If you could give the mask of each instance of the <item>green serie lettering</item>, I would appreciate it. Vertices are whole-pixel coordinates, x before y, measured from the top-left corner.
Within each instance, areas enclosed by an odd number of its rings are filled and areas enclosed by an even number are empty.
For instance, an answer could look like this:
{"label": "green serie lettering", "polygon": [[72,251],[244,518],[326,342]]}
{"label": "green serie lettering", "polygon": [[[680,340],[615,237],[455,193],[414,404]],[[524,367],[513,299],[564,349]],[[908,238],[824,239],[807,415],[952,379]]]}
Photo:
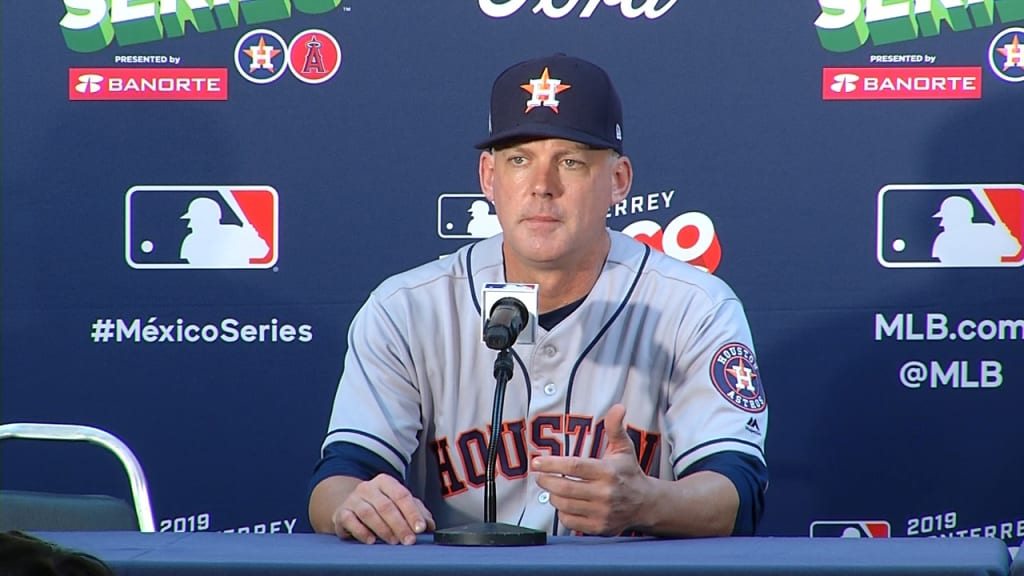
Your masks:
{"label": "green serie lettering", "polygon": [[239,25],[239,0],[212,0],[212,8],[216,17],[218,24],[221,29],[233,28]]}
{"label": "green serie lettering", "polygon": [[954,33],[993,25],[998,17],[999,22],[1006,23],[1024,20],[1024,0],[818,0],[821,12],[815,24],[822,47],[832,52],[847,52],[862,47],[869,39],[877,46],[912,40],[922,36],[935,36],[947,29]]}
{"label": "green serie lettering", "polygon": [[993,0],[976,0],[968,3],[970,15],[976,27],[984,27],[991,26],[994,22],[994,11]]}
{"label": "green serie lettering", "polygon": [[253,24],[280,20],[290,18],[292,5],[290,0],[243,0],[241,5],[243,17],[247,23]]}
{"label": "green serie lettering", "polygon": [[1002,23],[1007,23],[1024,20],[1024,0],[995,0],[995,6],[996,10]]}
{"label": "green serie lettering", "polygon": [[905,41],[913,39],[918,36],[917,22],[912,12],[912,0],[868,0],[865,10],[865,16],[873,44],[879,45]]}
{"label": "green serie lettering", "polygon": [[293,0],[294,6],[299,11],[308,14],[316,14],[325,13],[335,9],[341,4],[341,0]]}
{"label": "green serie lettering", "polygon": [[166,37],[179,37],[185,34],[186,23],[190,23],[196,31],[201,33],[213,31],[218,29],[210,4],[205,0],[161,0],[161,20]]}
{"label": "green serie lettering", "polygon": [[930,10],[921,11],[921,7],[928,7],[919,3],[916,9],[918,27],[923,36],[934,36],[940,34],[942,22],[945,22],[950,29],[957,32],[969,30],[973,28],[966,4],[958,0],[944,0],[937,2],[932,0]]}
{"label": "green serie lettering", "polygon": [[110,17],[118,44],[124,46],[154,41],[163,38],[163,27],[158,14],[156,0],[111,0]]}
{"label": "green serie lettering", "polygon": [[199,33],[203,33],[238,27],[243,20],[249,25],[286,19],[292,17],[292,8],[307,14],[322,14],[338,8],[343,0],[63,0],[66,11],[59,24],[67,47],[76,52],[94,52],[107,48],[115,39],[120,47],[184,36],[190,28]]}
{"label": "green serie lettering", "polygon": [[844,52],[851,51],[863,45],[868,39],[869,31],[864,19],[864,11],[863,0],[818,0],[822,11],[815,22],[820,42],[825,49],[835,52]]}
{"label": "green serie lettering", "polygon": [[60,22],[61,30],[67,46],[72,50],[78,52],[93,52],[104,48],[110,44],[114,36],[114,32],[108,17],[109,6],[106,0],[65,0],[66,13]]}

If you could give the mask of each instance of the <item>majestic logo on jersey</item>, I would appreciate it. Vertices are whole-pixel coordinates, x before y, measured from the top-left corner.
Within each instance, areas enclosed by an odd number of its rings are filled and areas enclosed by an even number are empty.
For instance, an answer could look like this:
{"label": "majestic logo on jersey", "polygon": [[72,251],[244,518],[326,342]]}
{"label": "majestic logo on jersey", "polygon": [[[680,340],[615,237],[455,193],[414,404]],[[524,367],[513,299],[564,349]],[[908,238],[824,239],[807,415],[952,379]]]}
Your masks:
{"label": "majestic logo on jersey", "polygon": [[885,521],[813,521],[810,527],[810,538],[833,538],[837,537],[844,538],[889,538],[891,531],[889,522]]}
{"label": "majestic logo on jersey", "polygon": [[889,185],[878,192],[877,231],[877,260],[883,267],[894,268],[979,267],[1024,267],[1024,184],[966,184],[961,185]]}
{"label": "majestic logo on jersey", "polygon": [[989,48],[989,65],[994,74],[1002,80],[1015,83],[1024,82],[1024,28],[1008,28],[993,38]]}
{"label": "majestic logo on jersey", "polygon": [[717,390],[731,403],[745,411],[752,413],[759,413],[765,410],[766,404],[757,368],[757,363],[753,353],[747,346],[739,343],[731,343],[723,346],[717,351],[712,360],[710,371],[711,378]]}
{"label": "majestic logo on jersey", "polygon": [[530,80],[530,84],[522,85],[520,87],[531,94],[531,98],[527,100],[525,112],[528,113],[534,108],[542,106],[551,108],[553,112],[558,113],[559,100],[557,98],[557,94],[570,88],[572,85],[564,84],[558,79],[550,78],[549,69],[545,67],[540,78]]}
{"label": "majestic logo on jersey", "polygon": [[125,198],[125,259],[130,266],[138,269],[153,268],[166,269],[189,268],[240,269],[245,268],[265,269],[275,266],[278,255],[278,198],[276,190],[267,186],[136,186],[127,191]]}
{"label": "majestic logo on jersey", "polygon": [[750,417],[747,422],[745,426],[746,430],[752,434],[758,435],[762,435],[757,419],[754,417]]}

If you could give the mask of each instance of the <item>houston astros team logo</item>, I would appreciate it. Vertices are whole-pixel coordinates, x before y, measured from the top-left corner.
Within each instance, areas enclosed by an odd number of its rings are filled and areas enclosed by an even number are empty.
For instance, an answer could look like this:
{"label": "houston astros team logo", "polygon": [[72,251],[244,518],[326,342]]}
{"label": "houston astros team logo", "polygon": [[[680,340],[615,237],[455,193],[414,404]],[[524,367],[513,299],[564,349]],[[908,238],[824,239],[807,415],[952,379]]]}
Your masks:
{"label": "houston astros team logo", "polygon": [[756,413],[764,411],[766,405],[757,368],[757,363],[753,352],[746,346],[740,343],[730,343],[723,346],[717,351],[712,360],[710,375],[717,390],[731,403],[747,412]]}
{"label": "houston astros team logo", "polygon": [[558,113],[558,108],[559,102],[557,98],[557,94],[570,88],[572,85],[562,84],[561,80],[550,77],[549,69],[545,67],[540,78],[531,79],[529,84],[520,85],[521,88],[531,94],[531,98],[527,101],[525,113],[527,113],[534,108],[542,106],[551,108],[553,112]]}
{"label": "houston astros team logo", "polygon": [[1024,82],[1024,28],[1017,27],[1007,29],[999,33],[992,41],[989,47],[989,64],[993,73],[1002,80],[1015,83]]}
{"label": "houston astros team logo", "polygon": [[240,38],[235,47],[234,57],[236,69],[242,77],[256,84],[266,84],[277,80],[285,71],[287,67],[286,44],[283,38],[272,30],[258,29],[247,33]]}

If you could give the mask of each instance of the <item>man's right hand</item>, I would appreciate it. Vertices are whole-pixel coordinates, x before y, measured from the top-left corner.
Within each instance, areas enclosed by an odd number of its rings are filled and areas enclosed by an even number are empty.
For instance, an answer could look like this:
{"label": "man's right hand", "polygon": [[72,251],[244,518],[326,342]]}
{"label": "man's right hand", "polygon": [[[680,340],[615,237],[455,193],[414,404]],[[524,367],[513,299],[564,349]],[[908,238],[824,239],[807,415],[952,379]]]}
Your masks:
{"label": "man's right hand", "polygon": [[353,539],[369,544],[375,543],[378,538],[388,543],[410,545],[415,543],[417,534],[433,531],[436,527],[433,517],[422,502],[418,499],[399,481],[387,474],[380,474],[371,480],[360,482],[334,511],[331,518],[334,532],[343,539]]}

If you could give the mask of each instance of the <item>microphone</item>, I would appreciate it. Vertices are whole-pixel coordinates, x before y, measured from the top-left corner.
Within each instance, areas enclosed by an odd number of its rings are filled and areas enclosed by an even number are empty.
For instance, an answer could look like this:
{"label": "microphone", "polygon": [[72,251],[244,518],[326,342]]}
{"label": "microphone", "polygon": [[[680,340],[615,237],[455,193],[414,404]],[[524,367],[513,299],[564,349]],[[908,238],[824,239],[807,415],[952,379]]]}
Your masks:
{"label": "microphone", "polygon": [[481,319],[481,339],[490,349],[499,350],[510,348],[516,343],[530,345],[535,343],[538,312],[538,296],[539,288],[538,284],[516,283],[485,283],[482,289],[480,301]]}
{"label": "microphone", "polygon": [[513,297],[506,296],[499,299],[491,309],[490,314],[486,322],[483,336],[485,344],[493,350],[503,350],[513,346],[520,333],[529,321],[529,314],[524,304],[519,300]]}
{"label": "microphone", "polygon": [[506,387],[513,375],[514,365],[512,347],[519,338],[521,344],[533,344],[538,306],[538,284],[488,283],[483,286],[481,310],[487,313],[481,315],[483,342],[491,349],[498,350],[494,365],[495,389],[491,418],[490,439],[487,445],[484,503],[484,521],[435,531],[434,542],[441,545],[468,546],[522,546],[547,544],[545,531],[497,521],[496,469],[501,438],[503,406]]}

